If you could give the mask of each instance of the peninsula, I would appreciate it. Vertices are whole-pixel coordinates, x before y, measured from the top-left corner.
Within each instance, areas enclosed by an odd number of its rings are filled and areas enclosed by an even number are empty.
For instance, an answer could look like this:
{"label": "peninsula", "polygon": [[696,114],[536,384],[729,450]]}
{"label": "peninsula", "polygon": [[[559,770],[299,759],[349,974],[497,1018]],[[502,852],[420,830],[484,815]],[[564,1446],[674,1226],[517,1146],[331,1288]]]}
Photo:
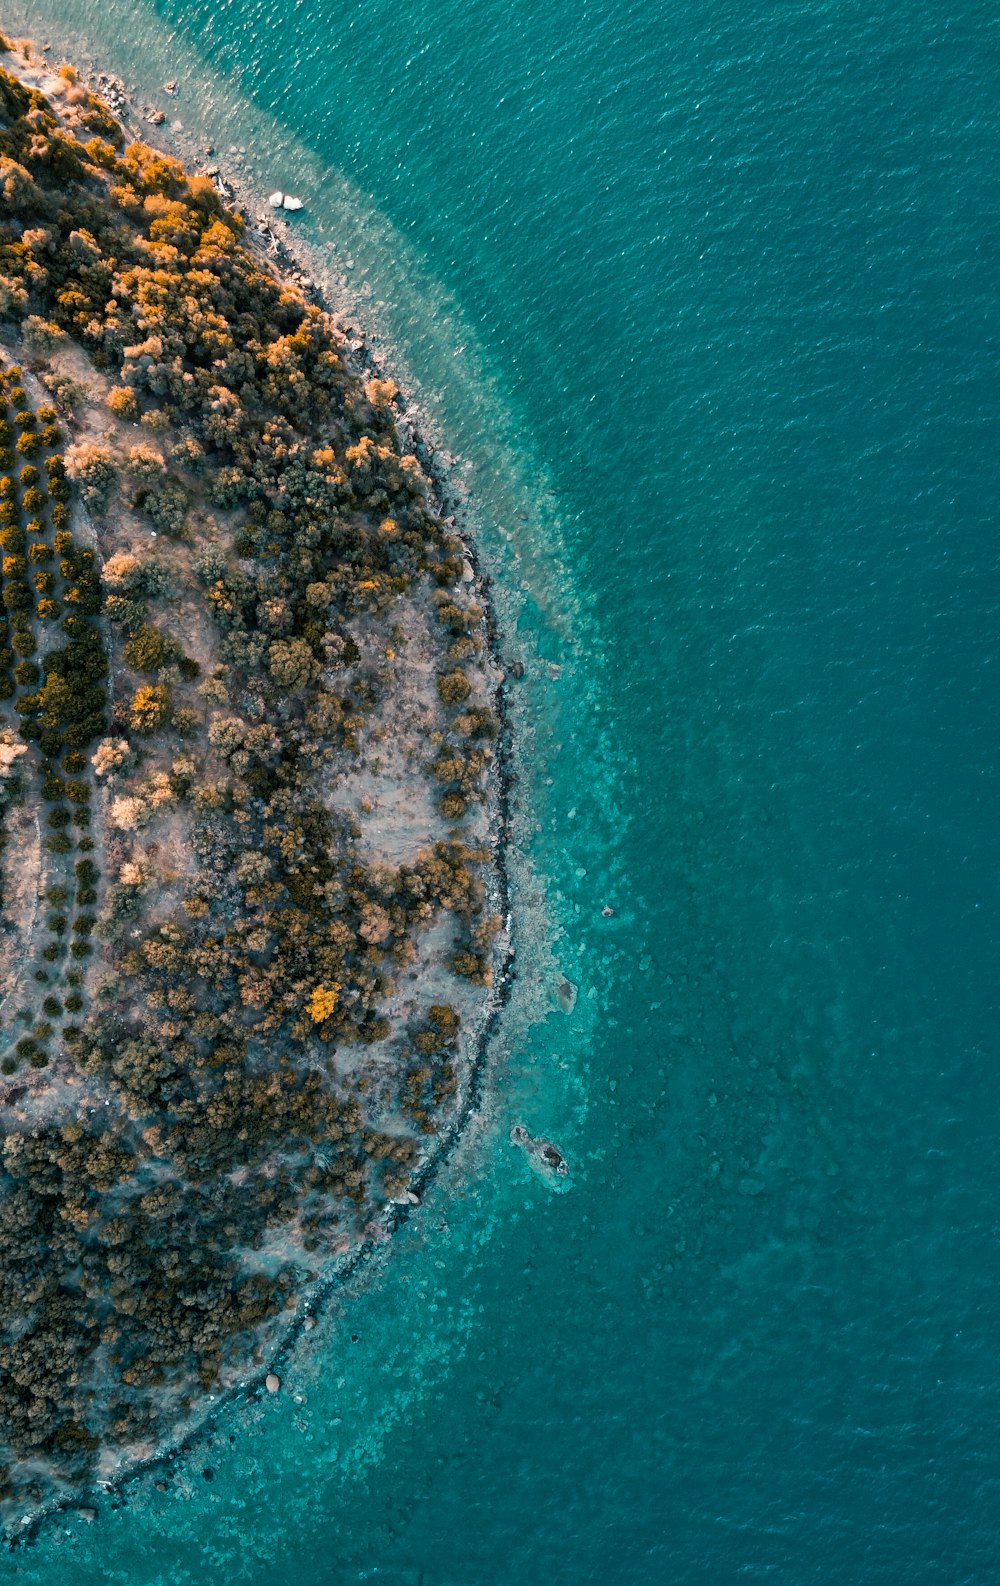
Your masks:
{"label": "peninsula", "polygon": [[402,427],[396,385],[361,368],[333,318],[266,257],[210,179],[135,141],[72,68],[0,39],[0,892],[0,1514],[9,1521],[120,1474],[185,1435],[223,1394],[262,1379],[323,1276],[387,1233],[467,1106],[478,1045],[506,948],[497,868],[499,685],[482,585]]}

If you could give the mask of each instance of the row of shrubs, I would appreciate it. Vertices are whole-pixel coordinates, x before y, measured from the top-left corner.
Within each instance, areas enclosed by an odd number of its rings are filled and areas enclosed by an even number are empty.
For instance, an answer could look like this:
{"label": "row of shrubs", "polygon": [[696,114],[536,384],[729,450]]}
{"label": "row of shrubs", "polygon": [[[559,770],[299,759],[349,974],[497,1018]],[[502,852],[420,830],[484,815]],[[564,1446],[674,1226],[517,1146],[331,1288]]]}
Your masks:
{"label": "row of shrubs", "polygon": [[[16,475],[5,466],[0,474],[0,542],[3,546],[2,581],[4,620],[11,640],[1,655],[6,664],[4,696],[13,699],[23,740],[38,745],[37,787],[44,805],[44,847],[53,856],[69,855],[77,844],[86,850],[93,846],[87,830],[91,822],[89,765],[84,750],[106,727],[104,678],[108,672],[95,617],[101,610],[102,596],[92,552],[78,550],[69,528],[71,487],[61,454],[41,455],[62,441],[54,408],[40,408],[37,423],[16,367],[0,377],[0,441],[12,407],[22,440],[30,435],[36,443],[30,452],[41,466],[22,464]],[[79,970],[70,970],[76,980],[63,1004],[56,994],[62,960],[84,961],[93,951],[89,938],[97,918],[85,905],[97,901],[93,884],[78,887],[77,903],[83,906],[71,922],[69,946],[63,939],[69,926],[64,910],[73,900],[71,888],[57,883],[50,887],[47,901],[55,908],[45,919],[49,938],[34,974],[37,983],[54,986],[42,1002],[45,1016],[7,1052],[0,1066],[10,1074],[24,1058],[35,1067],[45,1067],[54,1019],[82,1007]],[[67,643],[50,647],[37,661],[36,624],[60,620]],[[79,864],[95,869],[89,858]]]}

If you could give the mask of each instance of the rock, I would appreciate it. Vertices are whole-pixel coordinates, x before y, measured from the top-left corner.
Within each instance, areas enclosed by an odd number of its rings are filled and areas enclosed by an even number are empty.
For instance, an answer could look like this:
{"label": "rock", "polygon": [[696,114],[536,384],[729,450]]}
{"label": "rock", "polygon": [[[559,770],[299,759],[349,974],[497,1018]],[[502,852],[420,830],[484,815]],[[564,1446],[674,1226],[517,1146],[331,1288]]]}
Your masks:
{"label": "rock", "polygon": [[566,1014],[571,1014],[577,1002],[578,988],[564,977],[556,988],[556,995],[560,1006]]}
{"label": "rock", "polygon": [[177,93],[178,88],[178,84],[176,80],[171,80],[163,84],[164,91],[172,95]]}
{"label": "rock", "polygon": [[292,195],[285,194],[282,203],[282,207],[287,211],[297,211],[303,209],[304,205],[302,200]]}
{"label": "rock", "polygon": [[518,680],[523,679],[525,672],[524,664],[518,659],[511,663],[510,672],[512,677]]}
{"label": "rock", "polygon": [[311,1315],[307,1315],[304,1319],[303,1325],[304,1331],[312,1331],[317,1325],[315,1316]]}
{"label": "rock", "polygon": [[606,905],[600,910],[603,918],[610,918],[614,916],[615,912],[613,907]]}
{"label": "rock", "polygon": [[98,1519],[97,1511],[94,1507],[85,1506],[77,1508],[76,1512],[79,1518],[89,1524],[93,1523]]}
{"label": "rock", "polygon": [[151,111],[147,119],[153,125],[162,125],[166,118],[164,112],[157,110]]}
{"label": "rock", "polygon": [[270,1371],[265,1378],[265,1386],[267,1391],[271,1394],[276,1394],[279,1390],[281,1386],[281,1378],[276,1374]]}
{"label": "rock", "polygon": [[269,195],[268,202],[272,208],[277,209],[282,207],[284,196],[282,192],[276,190]]}
{"label": "rock", "polygon": [[510,1134],[511,1143],[523,1149],[529,1164],[539,1177],[550,1187],[562,1192],[569,1188],[569,1165],[560,1149],[545,1136],[532,1137],[523,1125],[515,1125]]}

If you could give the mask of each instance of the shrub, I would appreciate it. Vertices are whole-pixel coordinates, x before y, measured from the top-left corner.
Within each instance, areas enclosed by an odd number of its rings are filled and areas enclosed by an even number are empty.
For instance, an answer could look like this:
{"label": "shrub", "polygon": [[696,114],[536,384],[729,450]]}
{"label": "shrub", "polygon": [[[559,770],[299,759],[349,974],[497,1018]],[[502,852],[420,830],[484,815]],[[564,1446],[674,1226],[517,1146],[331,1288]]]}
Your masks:
{"label": "shrub", "polygon": [[167,651],[167,646],[163,635],[156,627],[147,624],[139,628],[127,642],[123,649],[123,658],[129,667],[138,671],[154,671],[163,664]]}
{"label": "shrub", "polygon": [[78,482],[85,503],[90,511],[101,512],[106,508],[118,476],[118,472],[111,453],[107,448],[87,443],[78,443],[69,449],[66,456],[67,470]]}
{"label": "shrub", "polygon": [[126,464],[129,474],[135,479],[146,482],[162,479],[165,472],[165,463],[161,453],[147,443],[140,443],[129,448],[126,457]]}
{"label": "shrub", "polygon": [[138,420],[140,411],[136,394],[133,388],[126,386],[120,386],[112,389],[106,397],[106,405],[115,416],[123,420],[133,422]]}
{"label": "shrub", "polygon": [[188,504],[187,493],[178,485],[168,483],[149,490],[142,504],[159,531],[171,538],[179,538],[184,531]]}
{"label": "shrub", "polygon": [[455,705],[463,703],[471,693],[471,686],[465,674],[457,669],[440,677],[438,681],[438,692],[443,702],[448,705]]}
{"label": "shrub", "polygon": [[164,725],[168,717],[170,705],[170,689],[164,685],[148,685],[139,689],[133,697],[129,710],[129,723],[133,730],[143,735],[152,734]]}
{"label": "shrub", "polygon": [[34,359],[41,359],[46,357],[59,345],[68,341],[67,333],[54,323],[43,320],[40,316],[30,315],[23,321],[22,334],[25,348],[29,356]]}
{"label": "shrub", "polygon": [[274,640],[268,648],[268,670],[274,682],[287,689],[302,688],[308,684],[319,669],[308,644],[304,639],[296,638]]}
{"label": "shrub", "polygon": [[135,753],[124,739],[105,738],[98,746],[91,760],[96,776],[112,779],[116,776],[125,774],[132,769],[135,763]]}

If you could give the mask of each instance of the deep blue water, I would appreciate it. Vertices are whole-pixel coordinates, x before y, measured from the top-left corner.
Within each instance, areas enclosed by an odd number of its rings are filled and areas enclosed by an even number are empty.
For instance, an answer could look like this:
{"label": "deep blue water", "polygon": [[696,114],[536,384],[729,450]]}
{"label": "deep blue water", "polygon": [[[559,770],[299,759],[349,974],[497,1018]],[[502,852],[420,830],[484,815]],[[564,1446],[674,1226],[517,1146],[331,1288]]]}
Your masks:
{"label": "deep blue water", "polygon": [[[521,703],[524,996],[497,1051],[496,1115],[372,1286],[299,1369],[307,1403],[234,1418],[168,1495],[152,1492],[7,1562],[29,1580],[502,1586],[987,1583],[997,1578],[1000,1315],[997,1211],[997,732],[1000,139],[996,18],[965,0],[908,5],[412,0],[351,6],[336,0],[46,0],[9,24],[56,40],[79,29],[152,100],[165,76],[182,77],[175,115],[245,155],[258,191],[298,182],[310,205],[299,232],[344,278],[467,468],[471,504],[510,600],[511,648],[530,661]],[[557,1135],[576,1167],[571,1192],[553,1198],[504,1142],[520,1117]],[[553,959],[582,988],[576,1013],[537,1019],[535,892],[546,892]]]}

